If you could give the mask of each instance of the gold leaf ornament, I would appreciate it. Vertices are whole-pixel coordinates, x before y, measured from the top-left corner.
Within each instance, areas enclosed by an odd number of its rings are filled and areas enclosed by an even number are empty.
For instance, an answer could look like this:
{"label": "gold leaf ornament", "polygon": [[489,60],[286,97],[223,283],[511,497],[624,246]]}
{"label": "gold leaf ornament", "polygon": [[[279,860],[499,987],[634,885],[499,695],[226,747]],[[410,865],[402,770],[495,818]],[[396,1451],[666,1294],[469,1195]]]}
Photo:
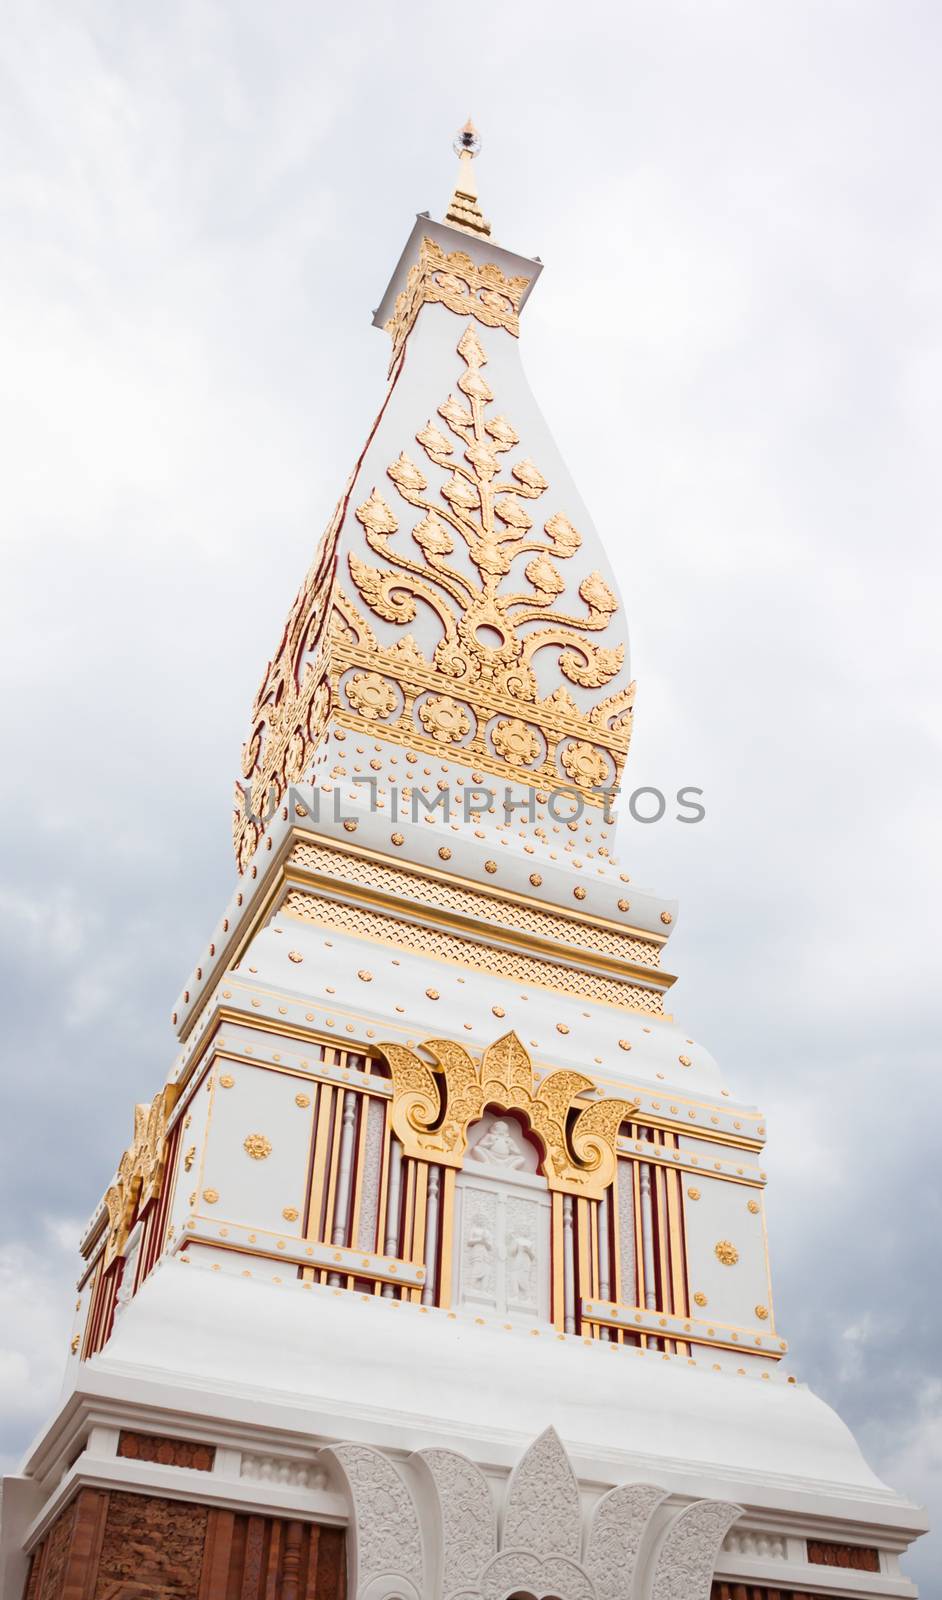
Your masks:
{"label": "gold leaf ornament", "polygon": [[593,1089],[592,1079],[568,1068],[550,1074],[537,1087],[529,1054],[515,1033],[510,1032],[487,1047],[479,1066],[465,1049],[454,1041],[430,1039],[421,1048],[435,1060],[432,1066],[410,1048],[390,1043],[379,1046],[379,1052],[389,1064],[393,1082],[392,1124],[408,1156],[458,1168],[463,1165],[468,1129],[488,1105],[522,1114],[538,1138],[543,1152],[542,1169],[551,1189],[598,1199],[615,1177],[618,1129],[638,1108],[638,1102],[607,1099],[580,1106],[578,1101]]}

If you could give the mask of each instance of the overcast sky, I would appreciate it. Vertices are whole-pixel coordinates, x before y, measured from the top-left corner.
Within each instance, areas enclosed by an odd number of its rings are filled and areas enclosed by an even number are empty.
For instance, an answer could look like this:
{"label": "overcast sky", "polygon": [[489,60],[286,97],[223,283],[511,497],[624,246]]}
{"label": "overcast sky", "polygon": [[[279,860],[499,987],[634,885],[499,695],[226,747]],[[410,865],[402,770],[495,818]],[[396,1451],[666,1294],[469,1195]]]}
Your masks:
{"label": "overcast sky", "polygon": [[[442,214],[453,182],[452,133],[471,111],[481,130],[480,194],[499,241],[547,262],[524,318],[523,355],[538,397],[598,524],[623,588],[639,690],[629,784],[702,785],[709,814],[703,825],[624,826],[620,853],[633,877],[682,900],[670,952],[676,1013],[722,1060],[726,1083],[769,1112],[769,1216],[778,1323],[793,1343],[792,1369],[842,1410],[878,1473],[920,1502],[942,1497],[939,1343],[939,826],[940,32],[939,7],[906,0],[384,5],[277,4],[11,0],[0,33],[3,585],[2,981],[5,1055],[0,1335],[0,1389],[8,1469],[51,1408],[66,1354],[77,1236],[130,1136],[132,1106],[161,1086],[173,1053],[170,1004],[231,890],[230,792],[254,690],[294,592],[383,393],[388,341],[369,322],[417,210]],[[942,1548],[926,1539],[908,1569],[934,1598]]]}

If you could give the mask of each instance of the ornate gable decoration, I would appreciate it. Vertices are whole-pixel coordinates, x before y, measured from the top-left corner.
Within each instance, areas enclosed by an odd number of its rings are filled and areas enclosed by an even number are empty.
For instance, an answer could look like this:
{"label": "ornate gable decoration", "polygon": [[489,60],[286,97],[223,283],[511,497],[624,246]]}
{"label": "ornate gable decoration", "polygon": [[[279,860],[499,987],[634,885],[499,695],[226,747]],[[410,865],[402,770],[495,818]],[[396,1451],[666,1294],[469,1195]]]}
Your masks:
{"label": "ornate gable decoration", "polygon": [[[256,698],[242,761],[244,785],[236,785],[233,836],[239,868],[244,871],[258,845],[263,819],[280,803],[289,784],[306,779],[329,721],[434,755],[444,754],[530,788],[576,787],[592,805],[617,786],[630,743],[634,683],[596,697],[624,668],[624,645],[613,638],[618,600],[599,571],[587,572],[578,584],[579,605],[566,610],[559,600],[569,586],[563,568],[580,550],[583,538],[560,508],[536,510],[550,486],[536,463],[516,453],[521,440],[510,419],[494,409],[495,397],[484,375],[488,357],[470,321],[456,346],[463,367],[453,392],[415,434],[423,465],[404,452],[386,468],[389,485],[353,507],[366,546],[380,561],[375,565],[358,554],[346,529],[349,485],[292,608],[279,646]],[[483,266],[466,296],[451,289],[449,274],[438,274],[435,299],[488,325],[510,328],[511,299],[483,282]],[[420,615],[434,617],[440,637],[425,653],[407,627]],[[550,694],[541,696],[534,664],[548,650],[560,681]],[[391,644],[382,642],[368,617],[402,630]],[[362,611],[342,586],[348,576]],[[581,692],[579,704],[565,681]]]}
{"label": "ornate gable decoration", "polygon": [[109,1220],[104,1262],[105,1267],[124,1249],[135,1210],[139,1211],[160,1193],[166,1161],[166,1129],[170,1114],[180,1092],[178,1085],[167,1085],[149,1104],[135,1105],[133,1141],[121,1158],[115,1180],[103,1197]]}
{"label": "ornate gable decoration", "polygon": [[430,1065],[411,1049],[394,1043],[381,1044],[377,1050],[390,1067],[393,1083],[392,1126],[407,1156],[455,1168],[463,1167],[469,1126],[490,1106],[523,1112],[544,1150],[541,1168],[551,1190],[598,1200],[615,1176],[617,1134],[622,1123],[637,1112],[639,1103],[615,1099],[598,1100],[578,1109],[579,1097],[595,1089],[591,1079],[567,1068],[555,1071],[536,1085],[530,1056],[515,1033],[509,1032],[487,1048],[479,1065],[457,1041],[429,1039],[420,1047],[434,1059]]}

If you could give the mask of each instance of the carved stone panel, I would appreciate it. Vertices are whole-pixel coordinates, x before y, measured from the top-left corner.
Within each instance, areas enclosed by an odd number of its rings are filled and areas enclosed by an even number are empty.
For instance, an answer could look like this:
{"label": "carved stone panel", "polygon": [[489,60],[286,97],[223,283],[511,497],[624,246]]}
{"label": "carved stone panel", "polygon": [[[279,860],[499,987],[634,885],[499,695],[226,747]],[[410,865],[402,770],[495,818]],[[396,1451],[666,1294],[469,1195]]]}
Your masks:
{"label": "carved stone panel", "polygon": [[582,1515],[579,1488],[566,1451],[554,1428],[547,1428],[530,1446],[514,1470],[508,1489],[502,1540],[504,1547],[518,1547],[543,1552],[555,1552],[579,1560],[582,1543]]}
{"label": "carved stone panel", "polygon": [[456,1241],[453,1303],[457,1306],[548,1321],[550,1312],[550,1234],[551,1200],[545,1180],[535,1172],[536,1154],[514,1119],[489,1116],[481,1121],[456,1184]]}
{"label": "carved stone panel", "polygon": [[496,1552],[497,1535],[495,1510],[487,1480],[479,1467],[456,1451],[431,1447],[421,1452],[421,1458],[435,1485],[441,1532],[441,1587],[444,1600],[456,1595],[480,1572]]}
{"label": "carved stone panel", "polygon": [[652,1600],[709,1600],[716,1563],[726,1535],[733,1524],[742,1514],[742,1508],[734,1504],[712,1501],[698,1501],[682,1510],[669,1525],[658,1553],[652,1585]]}

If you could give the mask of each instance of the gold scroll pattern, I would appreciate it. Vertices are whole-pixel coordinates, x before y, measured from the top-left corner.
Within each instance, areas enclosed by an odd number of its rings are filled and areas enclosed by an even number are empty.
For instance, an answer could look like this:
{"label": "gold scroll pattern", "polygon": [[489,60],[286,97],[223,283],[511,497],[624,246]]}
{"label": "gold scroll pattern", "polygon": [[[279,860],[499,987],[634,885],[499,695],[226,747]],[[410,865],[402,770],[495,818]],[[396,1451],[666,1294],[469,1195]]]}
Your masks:
{"label": "gold scroll pattern", "polygon": [[[458,1042],[433,1038],[420,1046],[432,1059],[431,1065],[408,1047],[389,1042],[377,1047],[390,1068],[393,1083],[392,1126],[407,1156],[453,1168],[463,1166],[469,1125],[480,1118],[487,1106],[522,1112],[543,1149],[541,1168],[551,1190],[598,1200],[613,1180],[616,1169],[616,1141],[621,1124],[637,1112],[639,1103],[615,1099],[600,1100],[578,1109],[579,1097],[595,1089],[592,1079],[566,1068],[553,1072],[537,1085],[529,1054],[515,1033],[509,1032],[487,1048],[478,1064]],[[569,1129],[572,1112],[578,1112]]]}
{"label": "gold scroll pattern", "polygon": [[423,237],[418,258],[410,269],[405,286],[397,298],[392,316],[385,326],[392,339],[391,371],[423,304],[437,302],[458,315],[471,316],[486,327],[503,329],[516,337],[519,333],[519,308],[530,279],[523,276],[507,277],[495,263],[476,264],[465,251],[446,252],[430,238]]}
{"label": "gold scroll pattern", "polygon": [[169,1117],[180,1092],[178,1085],[167,1085],[149,1105],[145,1103],[135,1106],[133,1141],[121,1158],[115,1180],[103,1197],[109,1219],[109,1229],[105,1249],[104,1264],[106,1268],[124,1246],[135,1210],[139,1211],[160,1193],[166,1162],[166,1130]]}

